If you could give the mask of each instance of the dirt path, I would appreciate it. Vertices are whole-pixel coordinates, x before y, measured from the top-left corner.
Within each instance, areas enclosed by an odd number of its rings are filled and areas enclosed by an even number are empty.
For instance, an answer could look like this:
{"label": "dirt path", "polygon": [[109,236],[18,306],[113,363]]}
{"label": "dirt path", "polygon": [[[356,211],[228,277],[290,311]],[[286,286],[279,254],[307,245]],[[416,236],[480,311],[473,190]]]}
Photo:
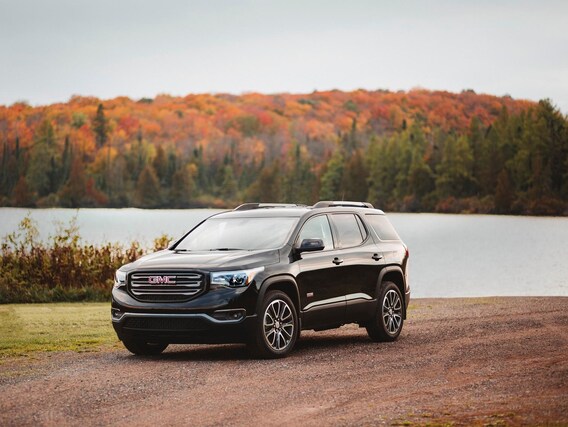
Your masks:
{"label": "dirt path", "polygon": [[352,325],[333,331],[305,332],[292,357],[277,361],[249,360],[242,346],[171,346],[160,358],[137,358],[122,349],[83,354],[59,353],[41,355],[35,360],[18,360],[0,365],[0,425],[156,425],[270,425],[296,423],[304,425],[356,425],[428,423],[533,425],[538,424],[568,425],[568,298],[488,298],[482,299],[414,300],[400,341],[381,345],[369,341],[364,330]]}

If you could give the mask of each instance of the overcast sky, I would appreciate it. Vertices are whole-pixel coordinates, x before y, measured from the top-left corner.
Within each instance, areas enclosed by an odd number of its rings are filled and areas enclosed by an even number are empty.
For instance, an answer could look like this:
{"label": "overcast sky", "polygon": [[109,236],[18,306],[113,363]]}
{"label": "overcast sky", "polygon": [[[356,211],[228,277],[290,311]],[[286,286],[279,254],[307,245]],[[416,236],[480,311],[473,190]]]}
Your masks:
{"label": "overcast sky", "polygon": [[568,1],[522,1],[474,0],[468,1],[290,0],[274,1],[206,0],[154,1],[132,0],[0,0],[0,105],[25,100],[34,105],[68,100],[72,94],[93,95],[105,99],[125,94],[133,98],[152,97],[160,93],[179,95],[208,92],[307,92],[330,89],[410,89],[416,87],[454,91],[473,89],[477,92],[537,100],[548,97],[567,114],[568,110]]}

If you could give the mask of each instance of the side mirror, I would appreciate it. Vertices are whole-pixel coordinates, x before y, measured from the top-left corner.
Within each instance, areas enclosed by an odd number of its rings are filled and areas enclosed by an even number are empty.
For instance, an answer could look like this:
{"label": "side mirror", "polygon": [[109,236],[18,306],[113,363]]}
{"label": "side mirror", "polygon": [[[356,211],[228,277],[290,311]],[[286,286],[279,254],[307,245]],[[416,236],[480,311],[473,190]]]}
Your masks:
{"label": "side mirror", "polygon": [[301,242],[300,246],[297,251],[298,253],[305,252],[311,252],[323,250],[325,247],[323,240],[319,239],[305,239]]}

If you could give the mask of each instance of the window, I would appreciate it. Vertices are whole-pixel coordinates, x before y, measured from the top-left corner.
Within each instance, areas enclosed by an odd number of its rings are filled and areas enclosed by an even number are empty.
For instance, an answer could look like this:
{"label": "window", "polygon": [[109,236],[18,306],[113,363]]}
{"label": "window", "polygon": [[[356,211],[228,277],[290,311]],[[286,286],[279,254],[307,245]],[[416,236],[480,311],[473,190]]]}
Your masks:
{"label": "window", "polygon": [[298,237],[298,245],[305,239],[321,239],[324,244],[324,250],[333,249],[333,241],[332,237],[331,230],[327,216],[321,215],[309,219],[304,225]]}
{"label": "window", "polygon": [[247,217],[231,218],[215,217],[205,221],[182,240],[175,249],[178,250],[203,251],[240,249],[245,250],[256,250],[278,248],[284,245],[298,219],[290,217]]}
{"label": "window", "polygon": [[357,218],[352,214],[336,214],[332,216],[332,220],[338,232],[338,239],[342,248],[357,246],[362,243],[364,239],[357,221]]}
{"label": "window", "polygon": [[381,240],[401,240],[391,224],[388,219],[385,215],[366,215],[366,219],[375,231]]}

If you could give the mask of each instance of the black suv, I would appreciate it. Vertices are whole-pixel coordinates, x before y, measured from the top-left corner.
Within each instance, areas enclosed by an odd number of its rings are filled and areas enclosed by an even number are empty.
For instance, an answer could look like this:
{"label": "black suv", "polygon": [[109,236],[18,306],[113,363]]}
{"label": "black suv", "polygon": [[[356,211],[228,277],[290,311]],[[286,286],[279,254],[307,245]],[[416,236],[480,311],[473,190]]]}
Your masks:
{"label": "black suv", "polygon": [[131,353],[142,355],[160,354],[170,343],[246,343],[253,354],[260,357],[283,357],[290,353],[303,329],[325,330],[354,322],[366,328],[370,338],[376,341],[392,341],[397,339],[402,329],[410,296],[407,272],[409,252],[384,214],[368,203],[354,202],[319,202],[313,206],[247,203],[232,211],[216,214],[203,221],[167,249],[143,257],[117,270],[112,295],[112,322],[119,338]]}

